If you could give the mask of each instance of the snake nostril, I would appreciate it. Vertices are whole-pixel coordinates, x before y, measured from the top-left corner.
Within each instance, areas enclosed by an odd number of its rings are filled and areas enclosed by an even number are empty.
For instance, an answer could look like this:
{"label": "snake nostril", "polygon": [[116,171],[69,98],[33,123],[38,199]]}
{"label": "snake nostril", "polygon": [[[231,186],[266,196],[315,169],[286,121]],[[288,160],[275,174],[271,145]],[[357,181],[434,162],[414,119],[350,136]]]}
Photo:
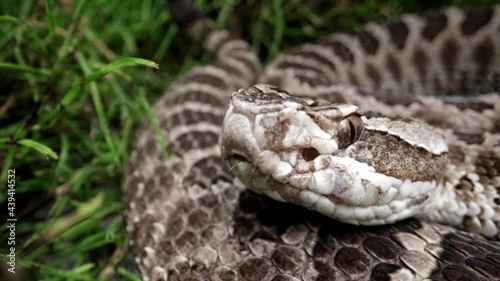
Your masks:
{"label": "snake nostril", "polygon": [[320,154],[315,148],[311,147],[307,148],[304,148],[302,151],[302,156],[305,161],[312,161],[317,158]]}

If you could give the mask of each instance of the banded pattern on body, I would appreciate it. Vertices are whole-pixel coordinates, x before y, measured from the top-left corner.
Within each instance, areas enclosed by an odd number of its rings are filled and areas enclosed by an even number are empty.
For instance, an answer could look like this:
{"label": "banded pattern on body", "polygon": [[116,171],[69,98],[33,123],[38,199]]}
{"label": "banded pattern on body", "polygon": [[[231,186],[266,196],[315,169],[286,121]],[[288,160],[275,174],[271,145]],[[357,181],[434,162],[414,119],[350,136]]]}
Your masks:
{"label": "banded pattern on body", "polygon": [[[369,24],[356,36],[335,33],[316,44],[305,44],[283,54],[267,67],[260,79],[262,83],[271,83],[295,95],[320,97],[327,100],[354,104],[367,111],[368,115],[398,118],[416,118],[437,127],[449,146],[450,162],[446,171],[441,199],[436,205],[437,212],[423,213],[422,217],[454,225],[460,225],[468,230],[492,237],[500,238],[500,207],[496,201],[499,195],[499,174],[500,166],[498,160],[490,160],[500,158],[500,143],[498,123],[500,119],[500,99],[498,95],[500,76],[500,38],[497,33],[500,26],[500,7],[471,10],[467,13],[453,8],[441,14],[430,14],[422,16],[408,15],[384,26]],[[399,162],[389,154],[378,154],[377,158],[384,157],[379,163]],[[482,166],[486,161],[491,168],[486,171]],[[465,181],[472,188],[461,189]],[[419,159],[408,157],[410,161]]]}
{"label": "banded pattern on body", "polygon": [[[228,32],[217,30],[192,6],[183,1],[172,1],[175,19],[190,32],[206,31],[205,47],[216,54],[214,62],[207,66],[194,70],[170,87],[165,95],[155,104],[154,111],[171,155],[165,160],[151,124],[146,123],[137,134],[137,141],[131,156],[126,189],[127,210],[125,214],[133,252],[145,280],[405,280],[430,278],[442,280],[485,280],[497,278],[500,272],[500,243],[438,223],[410,219],[390,225],[365,227],[342,224],[319,214],[294,205],[275,201],[248,191],[228,170],[221,157],[217,142],[225,108],[232,92],[240,88],[247,88],[256,82],[260,62],[245,42],[231,37]],[[381,115],[424,118],[427,123],[444,128],[442,132],[450,143],[449,154],[451,163],[446,172],[449,189],[460,199],[454,208],[461,211],[467,206],[465,224],[472,227],[485,224],[480,214],[490,212],[481,205],[473,206],[470,202],[488,202],[494,212],[493,217],[498,219],[499,113],[498,95],[485,95],[464,99],[401,94],[413,92],[420,93],[436,89],[454,89],[459,78],[413,85],[410,81],[430,81],[429,64],[437,67],[433,74],[451,72],[450,77],[461,74],[453,72],[460,64],[477,73],[491,73],[490,81],[498,81],[498,64],[476,63],[461,52],[474,53],[475,48],[464,43],[468,35],[482,45],[489,36],[495,53],[487,59],[498,59],[498,8],[465,14],[457,10],[441,14],[428,15],[422,20],[414,16],[384,27],[370,25],[360,36],[333,35],[318,43],[295,48],[280,56],[267,69],[258,81],[276,84],[289,92],[356,104],[373,116]],[[428,60],[423,66],[411,60],[411,54],[420,52],[409,47],[419,38],[427,38],[434,47],[451,30],[462,29],[456,36],[456,56],[448,58],[454,66],[448,67],[437,48],[421,48]],[[419,29],[405,22],[410,19],[428,24]],[[402,105],[392,104],[394,95],[401,96]],[[463,214],[452,211],[458,223],[464,218]],[[473,18],[490,18],[482,24]],[[356,45],[360,37],[368,43]],[[460,131],[468,126],[474,131]],[[471,56],[480,62],[481,55]]]}

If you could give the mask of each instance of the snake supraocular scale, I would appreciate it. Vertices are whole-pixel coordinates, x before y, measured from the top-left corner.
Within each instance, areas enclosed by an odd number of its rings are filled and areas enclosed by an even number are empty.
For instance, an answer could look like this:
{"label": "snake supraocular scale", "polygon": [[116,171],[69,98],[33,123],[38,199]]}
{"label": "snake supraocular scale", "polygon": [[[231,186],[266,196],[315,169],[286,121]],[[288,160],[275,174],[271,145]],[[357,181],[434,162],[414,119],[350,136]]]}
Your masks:
{"label": "snake supraocular scale", "polygon": [[[333,34],[318,42],[299,46],[280,55],[258,76],[260,61],[246,43],[217,28],[188,1],[171,1],[172,15],[192,35],[203,30],[205,48],[216,55],[213,63],[192,71],[171,86],[153,108],[171,156],[165,160],[151,124],[146,123],[138,133],[127,176],[127,227],[136,259],[145,280],[405,280],[430,278],[438,280],[490,280],[500,277],[499,209],[500,163],[500,100],[498,93],[500,58],[500,7],[494,7],[464,11],[454,9],[420,16],[409,15],[385,25],[369,24],[357,35]],[[366,224],[392,223],[419,211],[411,206],[424,205],[433,212],[420,215],[423,220],[409,219],[386,225],[362,226],[344,224],[320,214],[292,204],[279,202],[251,192],[230,173],[234,172],[260,193],[272,186],[271,197],[299,203],[300,196],[310,198],[301,202],[346,222]],[[226,107],[232,92],[248,88],[259,81],[279,87],[259,86],[236,92],[227,118],[221,143],[230,167],[221,158],[218,141]],[[301,192],[292,192],[282,184],[298,186]],[[366,204],[375,200],[380,208],[367,208]],[[404,201],[405,196],[412,198],[404,204],[392,203],[395,199]],[[272,107],[247,106],[243,102],[251,102]],[[354,191],[346,188],[349,181],[356,182]],[[390,190],[391,195],[378,194],[380,188]],[[446,224],[451,224],[483,235],[463,231]],[[340,206],[345,203],[357,205],[356,209]],[[441,187],[437,191],[431,191],[432,182]],[[288,97],[285,91],[303,98]],[[343,104],[327,104],[320,99]],[[415,188],[410,182],[420,182]],[[334,172],[325,169],[334,166]]]}

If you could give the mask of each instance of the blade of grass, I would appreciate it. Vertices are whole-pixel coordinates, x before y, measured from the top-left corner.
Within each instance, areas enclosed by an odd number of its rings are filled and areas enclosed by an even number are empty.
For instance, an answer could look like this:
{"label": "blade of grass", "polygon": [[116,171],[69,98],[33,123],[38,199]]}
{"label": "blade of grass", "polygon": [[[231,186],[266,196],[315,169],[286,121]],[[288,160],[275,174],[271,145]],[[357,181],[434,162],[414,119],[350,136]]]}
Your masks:
{"label": "blade of grass", "polygon": [[107,116],[104,111],[104,108],[101,97],[100,92],[95,82],[95,80],[103,76],[108,73],[114,69],[113,67],[105,66],[111,70],[106,69],[97,71],[90,75],[90,69],[84,57],[80,53],[76,53],[76,58],[80,65],[84,73],[87,75],[84,81],[85,84],[90,83],[90,90],[95,109],[98,117],[101,129],[109,149],[109,150],[113,156],[114,164],[118,166],[120,162],[119,160],[120,158],[115,147],[108,124]]}
{"label": "blade of grass", "polygon": [[14,23],[19,24],[22,22],[19,19],[13,16],[9,15],[0,15],[0,23]]}
{"label": "blade of grass", "polygon": [[43,243],[47,243],[52,241],[60,236],[73,227],[77,223],[83,220],[96,213],[96,210],[101,207],[104,200],[104,196],[101,192],[91,199],[91,200],[80,205],[76,210],[69,214],[57,219],[53,222],[47,225],[46,229],[39,233],[35,233],[32,237],[25,242],[23,246],[25,248],[35,241],[42,241]]}
{"label": "blade of grass", "polygon": [[162,149],[163,156],[167,159],[169,158],[169,154],[167,150],[166,141],[163,136],[161,129],[154,115],[150,105],[147,100],[143,89],[139,89],[138,97],[143,107],[147,114],[149,120],[153,126],[154,132],[155,132],[155,136],[160,145]]}
{"label": "blade of grass", "polygon": [[[54,12],[53,0],[45,0],[45,7],[47,18],[47,20],[49,24],[49,41],[52,46],[55,46],[55,33],[56,25],[55,21]],[[55,53],[56,49],[54,49],[54,54],[52,55],[56,55],[58,53]]]}
{"label": "blade of grass", "polygon": [[36,68],[25,65],[16,64],[4,62],[0,62],[0,70],[11,71],[19,72],[21,73],[28,74],[32,74],[46,77],[50,76],[51,73],[51,69]]}
{"label": "blade of grass", "polygon": [[26,147],[31,148],[46,156],[50,157],[54,159],[58,159],[58,155],[49,147],[43,144],[33,140],[29,139],[22,139],[16,142],[16,143]]}
{"label": "blade of grass", "polygon": [[[75,36],[75,31],[84,10],[85,5],[89,2],[85,0],[77,1],[77,5],[74,12],[72,16],[72,22],[69,28],[68,28],[66,36],[64,38],[63,44],[61,49],[54,64],[54,70],[56,74],[60,72],[63,68],[63,62],[66,60],[69,48]],[[52,47],[57,50],[57,45]]]}
{"label": "blade of grass", "polygon": [[130,57],[128,58],[122,58],[115,61],[109,64],[94,72],[87,75],[86,76],[83,81],[84,84],[94,81],[102,77],[107,74],[115,71],[122,67],[129,66],[144,66],[158,69],[159,65],[153,61],[137,58]]}

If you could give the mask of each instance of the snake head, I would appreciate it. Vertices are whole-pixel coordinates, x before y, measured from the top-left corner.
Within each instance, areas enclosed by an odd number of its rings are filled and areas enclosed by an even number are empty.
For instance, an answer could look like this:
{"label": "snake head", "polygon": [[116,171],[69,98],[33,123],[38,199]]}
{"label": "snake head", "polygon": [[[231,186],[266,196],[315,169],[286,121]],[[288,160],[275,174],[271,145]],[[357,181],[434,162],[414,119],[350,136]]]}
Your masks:
{"label": "snake head", "polygon": [[[442,138],[424,123],[378,118],[367,119],[355,105],[330,103],[290,95],[284,91],[269,85],[257,85],[247,90],[239,90],[233,94],[224,118],[223,128],[219,140],[221,154],[233,173],[250,189],[279,201],[291,202],[317,211],[342,221],[355,224],[384,224],[411,216],[428,203],[434,193],[446,164],[446,146]],[[429,161],[427,167],[419,162],[420,153]],[[409,160],[416,155],[418,161]],[[421,137],[422,131],[426,131],[426,136]]]}

